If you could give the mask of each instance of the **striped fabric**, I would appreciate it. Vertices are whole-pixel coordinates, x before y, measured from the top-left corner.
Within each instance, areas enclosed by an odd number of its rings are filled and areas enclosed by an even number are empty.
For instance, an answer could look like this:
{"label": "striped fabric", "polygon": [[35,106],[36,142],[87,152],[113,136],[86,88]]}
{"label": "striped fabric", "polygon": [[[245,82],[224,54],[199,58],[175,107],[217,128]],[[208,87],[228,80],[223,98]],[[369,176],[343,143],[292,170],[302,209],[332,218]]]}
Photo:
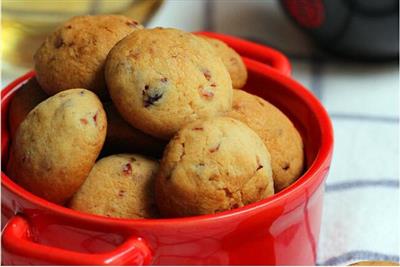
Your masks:
{"label": "striped fabric", "polygon": [[335,148],[331,171],[326,183],[326,191],[317,263],[321,265],[341,265],[360,260],[370,259],[399,261],[400,236],[399,199],[399,74],[398,63],[372,64],[350,62],[330,57],[317,50],[304,34],[296,28],[281,10],[276,0],[259,1],[253,0],[183,1],[168,1],[148,26],[166,26],[182,28],[189,31],[206,30],[232,34],[276,48],[288,55],[292,64],[294,78],[312,91],[326,107],[333,121],[335,133]]}

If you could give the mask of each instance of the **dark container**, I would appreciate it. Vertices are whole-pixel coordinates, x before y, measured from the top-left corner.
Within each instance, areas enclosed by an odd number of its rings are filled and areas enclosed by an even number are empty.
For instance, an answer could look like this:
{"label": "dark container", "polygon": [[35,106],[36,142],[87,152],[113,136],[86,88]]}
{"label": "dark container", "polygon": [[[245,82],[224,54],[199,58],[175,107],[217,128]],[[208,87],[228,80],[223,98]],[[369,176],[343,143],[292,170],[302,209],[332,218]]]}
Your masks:
{"label": "dark container", "polygon": [[292,18],[294,22],[310,35],[316,42],[324,48],[336,54],[347,57],[368,60],[389,60],[398,59],[399,53],[399,0],[281,0],[281,4],[288,15]]}

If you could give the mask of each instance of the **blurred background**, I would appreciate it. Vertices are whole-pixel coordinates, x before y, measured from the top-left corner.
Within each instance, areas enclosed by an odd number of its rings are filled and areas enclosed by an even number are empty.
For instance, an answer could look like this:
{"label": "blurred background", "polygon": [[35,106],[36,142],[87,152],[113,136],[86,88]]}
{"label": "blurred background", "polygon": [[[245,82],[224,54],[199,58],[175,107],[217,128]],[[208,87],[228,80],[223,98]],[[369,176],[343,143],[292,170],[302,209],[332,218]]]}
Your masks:
{"label": "blurred background", "polygon": [[163,2],[163,0],[76,0],[70,1],[66,0],[4,0],[2,3],[2,39],[1,48],[3,63],[3,74],[6,79],[14,74],[20,75],[33,67],[32,57],[34,53],[46,37],[48,33],[52,31],[62,22],[73,16],[91,14],[123,14],[132,17],[145,24],[155,15]]}
{"label": "blurred background", "polygon": [[74,15],[108,13],[122,13],[140,21],[148,27],[162,26],[179,28],[188,31],[206,30],[234,35],[276,48],[288,56],[292,65],[294,78],[314,93],[327,109],[333,121],[335,132],[335,148],[332,168],[326,184],[326,195],[317,264],[330,265],[339,265],[356,260],[376,259],[398,261],[400,253],[399,164],[399,65],[398,61],[399,39],[399,0],[203,0],[81,0],[77,1],[23,0],[2,0],[2,39],[1,43],[2,61],[2,87],[32,68],[32,55],[47,34],[61,22]]}

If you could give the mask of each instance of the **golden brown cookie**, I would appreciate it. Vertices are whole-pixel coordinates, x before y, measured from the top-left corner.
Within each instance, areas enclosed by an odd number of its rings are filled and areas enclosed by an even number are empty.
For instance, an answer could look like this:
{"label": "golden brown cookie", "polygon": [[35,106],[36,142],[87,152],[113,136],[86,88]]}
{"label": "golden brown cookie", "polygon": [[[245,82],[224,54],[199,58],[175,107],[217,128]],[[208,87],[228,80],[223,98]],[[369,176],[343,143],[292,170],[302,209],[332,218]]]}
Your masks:
{"label": "golden brown cookie", "polygon": [[270,161],[270,156],[266,147],[258,135],[247,126],[239,121],[226,117],[216,117],[205,120],[198,120],[185,126],[173,138],[167,146],[156,179],[156,200],[160,211],[165,217],[186,216],[206,214],[211,214],[236,208],[258,201],[274,194],[273,182]]}
{"label": "golden brown cookie", "polygon": [[8,175],[27,190],[50,201],[61,203],[73,195],[84,181],[92,168],[105,140],[107,124],[106,116],[101,103],[95,94],[85,89],[71,89],[59,93],[43,101],[30,112],[18,128],[12,143],[8,168]]}
{"label": "golden brown cookie", "polygon": [[104,75],[104,64],[107,56],[111,48],[119,41],[127,35],[143,27],[135,21],[130,18],[119,15],[98,15],[96,16],[79,16],[71,18],[65,22],[51,34],[49,35],[34,56],[35,69],[37,74],[37,78],[44,91],[51,95],[66,89],[75,88],[87,88],[102,97],[106,95]]}
{"label": "golden brown cookie", "polygon": [[246,67],[240,55],[234,50],[222,41],[210,37],[204,36],[200,36],[203,38],[212,46],[216,53],[222,60],[230,75],[232,82],[233,88],[241,89],[246,83],[248,75]]}
{"label": "golden brown cookie", "polygon": [[16,130],[20,124],[25,118],[30,111],[37,105],[48,97],[48,96],[40,87],[35,77],[33,77],[16,92],[11,101],[9,109],[9,124],[11,136],[12,138],[15,134]]}
{"label": "golden brown cookie", "polygon": [[122,40],[110,51],[106,64],[106,79],[109,92],[112,100],[122,117],[134,127],[158,138],[169,139],[179,129],[184,125],[199,118],[210,117],[226,111],[230,110],[232,98],[232,88],[230,76],[220,58],[216,57],[210,45],[204,40],[192,34],[174,29],[156,28],[136,31]]}
{"label": "golden brown cookie", "polygon": [[361,261],[348,265],[351,266],[400,266],[400,263],[396,262],[386,261]]}
{"label": "golden brown cookie", "polygon": [[304,160],[303,143],[300,135],[292,123],[281,111],[271,104],[260,97],[252,95],[242,90],[234,90],[233,97],[233,104],[232,109],[227,115],[245,123],[260,136],[264,143],[267,147],[271,155],[272,170],[274,181],[275,191],[278,192],[290,185],[302,174],[304,165]]}
{"label": "golden brown cookie", "polygon": [[70,207],[75,210],[88,213],[110,217],[123,218],[145,218],[156,217],[156,207],[154,199],[154,177],[158,169],[159,164],[155,161],[135,154],[119,154],[106,157],[98,161],[81,187],[73,197],[70,202]]}
{"label": "golden brown cookie", "polygon": [[124,153],[129,152],[146,154],[158,158],[160,158],[166,145],[166,141],[158,139],[142,132],[141,131],[130,126],[119,114],[111,102],[104,103],[104,108],[106,112],[108,124],[106,140],[104,146],[107,153]]}

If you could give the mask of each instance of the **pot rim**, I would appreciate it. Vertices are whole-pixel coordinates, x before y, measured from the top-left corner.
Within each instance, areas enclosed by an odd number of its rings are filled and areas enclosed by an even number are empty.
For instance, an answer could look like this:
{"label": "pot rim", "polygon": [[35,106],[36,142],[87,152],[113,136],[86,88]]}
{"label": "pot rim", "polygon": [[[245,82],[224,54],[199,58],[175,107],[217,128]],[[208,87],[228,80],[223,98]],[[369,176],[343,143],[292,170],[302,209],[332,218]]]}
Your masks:
{"label": "pot rim", "polygon": [[[310,166],[301,177],[291,185],[283,190],[265,199],[233,210],[225,211],[220,213],[187,217],[175,218],[145,219],[132,219],[112,218],[80,212],[68,208],[48,201],[37,196],[24,189],[12,181],[2,170],[1,174],[2,178],[2,185],[18,196],[44,209],[69,218],[104,224],[122,224],[151,225],[159,224],[166,225],[172,225],[213,221],[237,216],[241,216],[252,213],[252,211],[260,209],[273,209],[283,203],[293,200],[303,195],[307,189],[318,184],[323,180],[319,174],[328,170],[333,150],[333,129],[331,121],[327,112],[320,102],[312,93],[290,77],[277,71],[266,65],[250,59],[244,58],[247,67],[250,72],[255,72],[275,81],[288,88],[300,99],[305,103],[310,112],[314,112],[321,134],[321,144],[315,158]],[[3,89],[1,93],[1,104],[10,97],[19,87],[24,82],[35,75],[34,71],[31,71],[18,78]]]}

